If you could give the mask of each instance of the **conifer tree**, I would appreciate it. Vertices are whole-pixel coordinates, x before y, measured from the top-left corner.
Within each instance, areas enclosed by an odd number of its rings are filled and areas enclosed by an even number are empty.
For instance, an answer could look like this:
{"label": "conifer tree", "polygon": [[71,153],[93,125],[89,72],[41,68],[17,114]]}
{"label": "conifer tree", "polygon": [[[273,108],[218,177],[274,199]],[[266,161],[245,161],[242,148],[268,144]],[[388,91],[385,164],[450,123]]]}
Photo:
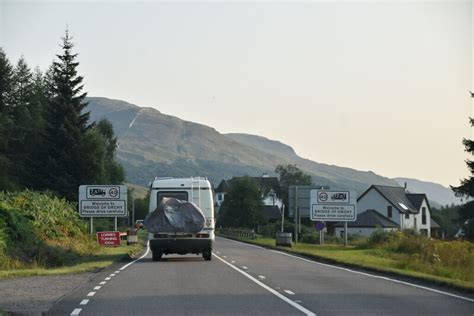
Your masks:
{"label": "conifer tree", "polygon": [[83,92],[83,77],[78,75],[77,68],[79,64],[76,60],[77,54],[72,54],[73,42],[67,29],[64,37],[62,39],[62,54],[56,56],[59,60],[53,62],[49,87],[50,100],[45,115],[46,120],[45,124],[44,143],[42,155],[44,164],[44,170],[42,186],[56,192],[70,200],[76,200],[78,188],[83,177],[83,169],[88,165],[81,162],[82,156],[80,149],[88,128],[89,112],[84,111],[87,104],[84,100],[87,94]]}
{"label": "conifer tree", "polygon": [[11,161],[7,156],[8,142],[10,135],[10,128],[12,124],[11,117],[11,102],[12,84],[13,68],[2,48],[0,46],[0,190],[6,190],[14,187],[10,174]]}
{"label": "conifer tree", "polygon": [[[463,228],[465,237],[470,240],[474,240],[474,201],[470,201],[461,206],[459,213],[460,217],[459,216],[460,223]],[[469,159],[466,162],[466,163],[470,172],[471,176],[462,180],[460,186],[456,187],[451,187],[455,192],[465,197],[474,198],[474,161]],[[474,154],[474,141],[470,139],[463,139],[463,144],[465,147],[465,151]],[[471,128],[474,127],[474,119],[470,117]],[[470,97],[474,98],[474,94],[472,92]]]}

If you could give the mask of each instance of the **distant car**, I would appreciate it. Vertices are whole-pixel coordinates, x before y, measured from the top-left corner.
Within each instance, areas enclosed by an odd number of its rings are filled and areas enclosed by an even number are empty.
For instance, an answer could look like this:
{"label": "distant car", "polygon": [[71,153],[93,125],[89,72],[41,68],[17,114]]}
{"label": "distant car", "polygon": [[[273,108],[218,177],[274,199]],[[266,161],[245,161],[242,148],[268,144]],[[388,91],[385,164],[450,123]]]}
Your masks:
{"label": "distant car", "polygon": [[144,228],[144,220],[136,220],[135,225],[135,227],[140,228]]}

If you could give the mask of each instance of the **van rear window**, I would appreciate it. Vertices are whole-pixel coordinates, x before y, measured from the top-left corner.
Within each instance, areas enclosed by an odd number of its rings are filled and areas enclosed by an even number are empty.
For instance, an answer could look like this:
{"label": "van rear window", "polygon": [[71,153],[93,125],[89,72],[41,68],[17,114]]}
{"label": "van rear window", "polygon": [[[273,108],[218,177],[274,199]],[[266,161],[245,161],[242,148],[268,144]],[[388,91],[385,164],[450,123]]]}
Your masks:
{"label": "van rear window", "polygon": [[188,193],[185,191],[160,191],[157,193],[157,197],[158,203],[161,203],[162,199],[165,197],[171,198],[175,198],[182,201],[188,201]]}

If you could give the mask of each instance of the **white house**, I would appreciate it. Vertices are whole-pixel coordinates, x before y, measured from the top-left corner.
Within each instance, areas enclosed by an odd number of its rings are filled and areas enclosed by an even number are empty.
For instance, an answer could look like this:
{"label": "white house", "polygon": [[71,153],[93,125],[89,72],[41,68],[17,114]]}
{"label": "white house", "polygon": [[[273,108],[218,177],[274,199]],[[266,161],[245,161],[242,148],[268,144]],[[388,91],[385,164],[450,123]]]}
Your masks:
{"label": "white house", "polygon": [[[357,215],[357,220],[353,222],[348,222],[348,234],[351,235],[357,234],[363,236],[368,236],[378,227],[385,231],[394,231],[399,229],[399,225],[393,221],[387,218],[374,210],[367,210]],[[330,226],[334,229],[335,235],[342,238],[344,233],[344,222],[338,222]]]}
{"label": "white house", "polygon": [[411,194],[406,192],[404,188],[388,186],[372,185],[357,199],[357,209],[358,215],[369,210],[374,210],[391,221],[397,224],[399,229],[413,229],[430,236],[431,212],[427,198],[425,194]]}

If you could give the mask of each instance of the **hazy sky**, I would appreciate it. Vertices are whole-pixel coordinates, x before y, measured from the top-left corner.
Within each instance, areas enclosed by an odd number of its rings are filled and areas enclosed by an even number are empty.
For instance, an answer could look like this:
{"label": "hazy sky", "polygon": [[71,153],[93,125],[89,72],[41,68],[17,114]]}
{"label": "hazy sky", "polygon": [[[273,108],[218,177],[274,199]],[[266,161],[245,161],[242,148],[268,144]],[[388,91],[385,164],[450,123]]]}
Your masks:
{"label": "hazy sky", "polygon": [[134,3],[125,1],[81,2],[24,2],[0,0],[0,43],[13,63],[23,54],[29,65],[46,69],[59,51],[60,39],[67,25],[74,38],[80,67],[89,95],[120,99],[142,106],[151,106],[164,113],[211,126],[223,133],[238,132],[262,135],[291,145],[299,155],[320,162],[372,171],[388,177],[402,176],[455,185],[468,174],[464,160],[468,157],[461,143],[463,137],[473,137],[468,122],[473,103],[467,91],[473,90],[473,1],[341,1],[231,3],[217,2],[149,2]]}

